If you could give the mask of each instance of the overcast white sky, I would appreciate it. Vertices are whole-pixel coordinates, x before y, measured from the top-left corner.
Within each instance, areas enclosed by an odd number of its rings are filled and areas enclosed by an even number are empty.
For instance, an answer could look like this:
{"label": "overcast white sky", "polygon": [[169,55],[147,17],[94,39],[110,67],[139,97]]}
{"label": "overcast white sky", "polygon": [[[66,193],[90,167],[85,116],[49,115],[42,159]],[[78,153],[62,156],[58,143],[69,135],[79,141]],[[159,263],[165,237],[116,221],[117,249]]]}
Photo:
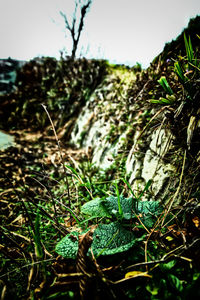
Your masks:
{"label": "overcast white sky", "polygon": [[[134,65],[136,62],[140,62],[144,68],[151,62],[153,58],[161,52],[166,42],[170,41],[175,38],[187,25],[190,18],[200,14],[200,0],[94,0],[86,19],[84,31],[81,38],[80,47],[85,55],[89,45],[89,50],[86,55],[89,57],[104,58],[108,59],[112,62]],[[0,58],[5,58],[9,57],[25,60],[38,56],[42,56],[46,55],[59,57],[59,50],[65,48],[70,51],[71,47],[71,40],[69,34],[66,38],[64,27],[64,22],[58,11],[62,11],[68,14],[72,13],[73,9],[74,0],[0,0]]]}

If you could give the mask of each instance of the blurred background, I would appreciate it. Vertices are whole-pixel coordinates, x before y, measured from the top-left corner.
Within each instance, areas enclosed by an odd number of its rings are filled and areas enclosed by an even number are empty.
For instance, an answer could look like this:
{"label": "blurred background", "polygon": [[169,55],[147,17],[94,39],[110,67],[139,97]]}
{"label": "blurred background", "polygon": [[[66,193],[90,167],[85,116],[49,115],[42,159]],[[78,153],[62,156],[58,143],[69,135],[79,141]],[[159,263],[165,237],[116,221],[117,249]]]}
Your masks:
{"label": "blurred background", "polygon": [[[81,35],[77,56],[85,56],[88,58],[102,58],[107,59],[112,63],[126,64],[132,66],[137,62],[141,63],[142,67],[148,67],[153,58],[161,52],[165,44],[176,38],[188,23],[190,18],[200,14],[200,0],[142,0],[138,1],[130,0],[93,0],[91,6],[85,19],[85,25]],[[53,56],[59,58],[61,49],[70,55],[72,44],[70,34],[66,31],[64,19],[59,12],[62,11],[70,19],[73,15],[75,0],[0,0],[0,40],[1,44],[0,53],[0,58],[6,58],[10,57],[14,59],[27,60],[40,56]]]}

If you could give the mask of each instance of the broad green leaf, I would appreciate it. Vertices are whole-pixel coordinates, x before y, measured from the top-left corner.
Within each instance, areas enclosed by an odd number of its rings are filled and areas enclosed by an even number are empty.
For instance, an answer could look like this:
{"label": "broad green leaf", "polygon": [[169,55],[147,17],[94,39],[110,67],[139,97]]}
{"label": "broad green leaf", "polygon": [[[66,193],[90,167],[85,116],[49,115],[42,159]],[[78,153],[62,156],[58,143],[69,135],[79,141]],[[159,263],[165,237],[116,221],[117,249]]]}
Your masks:
{"label": "broad green leaf", "polygon": [[140,213],[149,214],[153,215],[152,214],[158,215],[161,210],[160,204],[159,201],[155,201],[151,200],[149,201],[142,201],[138,202],[138,212]]}
{"label": "broad green leaf", "polygon": [[154,224],[157,218],[161,212],[162,210],[159,202],[157,201],[139,201],[138,203],[138,207],[137,214],[139,214],[141,220],[146,227],[151,228]]}
{"label": "broad green leaf", "polygon": [[88,215],[96,217],[116,217],[117,219],[122,217],[119,213],[119,200],[120,204],[123,214],[123,220],[128,220],[136,218],[135,213],[140,216],[141,220],[146,227],[152,227],[161,211],[160,203],[157,201],[137,201],[137,208],[135,208],[135,201],[136,201],[133,197],[127,198],[121,195],[118,197],[111,196],[105,199],[95,199],[88,202],[81,207],[81,212]]}
{"label": "broad green leaf", "polygon": [[77,259],[76,258],[78,250],[78,237],[80,233],[75,231],[73,232],[72,232],[66,236],[57,244],[55,249],[56,253],[57,253],[65,258]]}
{"label": "broad green leaf", "polygon": [[[99,225],[97,229],[95,230],[93,235],[92,250],[95,256],[106,255],[111,255],[124,252],[130,249],[139,239],[136,239],[133,233],[125,229],[119,222],[114,222],[109,224],[103,224]],[[62,239],[56,246],[55,251],[60,255],[66,258],[76,259],[77,254],[78,250],[78,240],[79,232],[74,231]]]}
{"label": "broad green leaf", "polygon": [[105,206],[104,205],[104,200],[100,199],[101,198],[97,198],[95,199],[85,203],[81,208],[81,212],[90,216],[103,217],[111,217],[111,214],[107,211]]}
{"label": "broad green leaf", "polygon": [[[120,194],[119,199],[120,203],[123,214],[123,218],[127,220],[129,220],[134,216],[133,209],[133,204],[135,200],[131,197],[130,198],[126,198],[121,195]],[[119,214],[118,197],[111,196],[107,198],[106,197],[104,204],[105,207],[109,214],[114,216],[118,216]]]}
{"label": "broad green leaf", "polygon": [[112,222],[114,223],[107,224],[103,224],[99,225],[97,229],[95,230],[93,235],[92,250],[95,256],[97,257],[101,255],[111,255],[119,253],[121,253],[130,249],[136,242],[137,241],[133,233],[128,230],[125,229],[121,224],[117,222]]}

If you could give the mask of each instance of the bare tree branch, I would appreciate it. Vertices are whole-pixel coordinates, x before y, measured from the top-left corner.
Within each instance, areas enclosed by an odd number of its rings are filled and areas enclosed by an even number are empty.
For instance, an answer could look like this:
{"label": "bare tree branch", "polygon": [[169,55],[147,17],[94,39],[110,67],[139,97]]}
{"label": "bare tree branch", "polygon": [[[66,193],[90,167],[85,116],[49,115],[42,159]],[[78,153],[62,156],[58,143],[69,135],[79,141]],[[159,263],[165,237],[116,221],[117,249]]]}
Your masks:
{"label": "bare tree branch", "polygon": [[[73,14],[73,18],[71,24],[71,26],[68,19],[66,15],[62,12],[60,12],[61,16],[64,18],[65,24],[66,29],[69,31],[72,39],[73,44],[72,47],[72,51],[71,55],[72,59],[74,59],[76,54],[77,49],[81,34],[82,31],[84,26],[84,21],[87,13],[92,3],[92,0],[87,0],[85,4],[84,4],[82,0],[76,0],[75,2],[75,6]],[[80,18],[78,18],[78,7],[80,10]]]}

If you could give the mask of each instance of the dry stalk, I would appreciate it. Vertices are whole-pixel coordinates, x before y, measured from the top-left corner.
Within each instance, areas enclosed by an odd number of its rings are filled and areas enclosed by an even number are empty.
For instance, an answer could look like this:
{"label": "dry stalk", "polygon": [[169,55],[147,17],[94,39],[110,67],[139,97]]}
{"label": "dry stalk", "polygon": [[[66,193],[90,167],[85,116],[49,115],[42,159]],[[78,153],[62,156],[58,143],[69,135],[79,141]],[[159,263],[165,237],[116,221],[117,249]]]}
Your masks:
{"label": "dry stalk", "polygon": [[65,175],[66,173],[65,179],[67,187],[67,191],[69,203],[70,207],[71,202],[70,199],[71,201],[70,195],[69,184],[66,172],[66,167],[65,169],[64,161],[61,150],[60,142],[57,135],[55,128],[55,127],[48,111],[45,105],[43,103],[42,106],[44,109],[49,119],[52,129],[53,130],[56,141],[57,142],[58,150],[60,157],[61,162],[63,169]]}

